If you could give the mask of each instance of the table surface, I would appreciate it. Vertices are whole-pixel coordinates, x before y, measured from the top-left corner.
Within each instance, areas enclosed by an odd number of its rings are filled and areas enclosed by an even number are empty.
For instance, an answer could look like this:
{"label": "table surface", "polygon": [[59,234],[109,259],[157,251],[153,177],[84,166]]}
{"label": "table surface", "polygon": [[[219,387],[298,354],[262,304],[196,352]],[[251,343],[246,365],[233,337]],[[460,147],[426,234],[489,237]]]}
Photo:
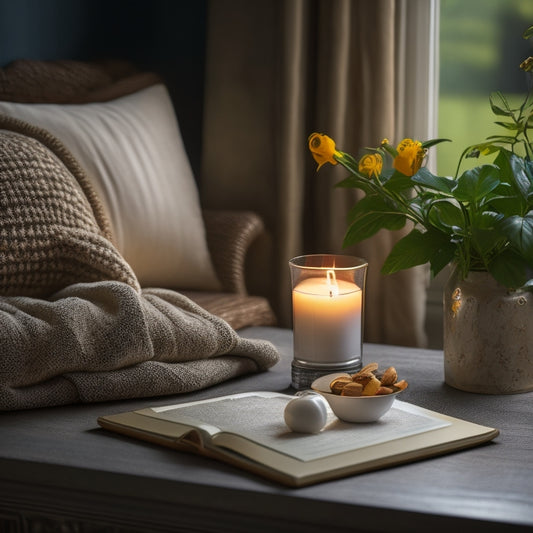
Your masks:
{"label": "table surface", "polygon": [[296,489],[288,488],[212,459],[179,452],[105,431],[97,426],[96,417],[140,408],[183,402],[239,392],[266,390],[290,393],[290,364],[292,357],[292,332],[277,328],[249,328],[240,332],[244,337],[270,339],[278,348],[283,360],[266,373],[243,377],[194,394],[0,413],[0,521],[16,520],[24,524],[27,518],[43,516],[110,525],[123,531],[306,531],[421,531],[442,531],[460,527],[459,531],[518,531],[533,530],[533,393],[504,396],[478,395],[455,390],[444,383],[442,351],[375,345],[364,345],[363,362],[377,361],[381,367],[393,364],[410,385],[401,400],[500,430],[500,435],[490,443],[443,456]]}

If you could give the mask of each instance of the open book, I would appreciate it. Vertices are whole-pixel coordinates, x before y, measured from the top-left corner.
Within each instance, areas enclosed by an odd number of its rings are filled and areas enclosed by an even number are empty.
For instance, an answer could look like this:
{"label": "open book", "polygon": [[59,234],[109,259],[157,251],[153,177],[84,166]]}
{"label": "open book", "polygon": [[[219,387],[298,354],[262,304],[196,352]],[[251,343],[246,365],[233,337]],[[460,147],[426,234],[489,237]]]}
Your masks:
{"label": "open book", "polygon": [[221,460],[290,486],[301,486],[407,462],[473,446],[490,440],[498,435],[498,430],[440,414],[396,399],[391,410],[375,423],[353,424],[342,422],[329,412],[326,427],[318,434],[304,434],[291,432],[284,422],[284,408],[294,396],[270,392],[251,392],[168,406],[144,409],[98,418],[98,423],[106,429],[180,450],[194,452]]}

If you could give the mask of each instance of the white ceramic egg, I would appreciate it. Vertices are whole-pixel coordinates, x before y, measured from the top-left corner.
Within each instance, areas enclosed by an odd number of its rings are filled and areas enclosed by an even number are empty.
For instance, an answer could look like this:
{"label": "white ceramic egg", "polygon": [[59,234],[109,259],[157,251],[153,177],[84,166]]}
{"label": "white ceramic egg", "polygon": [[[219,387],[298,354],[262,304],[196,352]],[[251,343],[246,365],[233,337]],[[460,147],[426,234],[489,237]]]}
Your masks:
{"label": "white ceramic egg", "polygon": [[300,393],[286,405],[284,412],[284,418],[287,425],[292,431],[302,433],[318,433],[325,426],[327,419],[327,413],[328,405],[326,401],[320,394],[311,391],[307,391],[303,393]]}

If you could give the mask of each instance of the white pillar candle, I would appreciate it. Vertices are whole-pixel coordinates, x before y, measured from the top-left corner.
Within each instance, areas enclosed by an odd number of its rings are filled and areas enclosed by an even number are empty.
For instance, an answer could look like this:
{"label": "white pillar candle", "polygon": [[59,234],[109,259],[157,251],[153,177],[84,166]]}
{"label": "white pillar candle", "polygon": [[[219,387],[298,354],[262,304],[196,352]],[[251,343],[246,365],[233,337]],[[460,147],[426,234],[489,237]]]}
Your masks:
{"label": "white pillar candle", "polygon": [[326,270],[323,277],[314,277],[301,280],[293,289],[293,321],[295,358],[302,361],[331,364],[348,361],[361,356],[361,337],[362,291],[355,283],[343,280],[336,280],[334,270]]}

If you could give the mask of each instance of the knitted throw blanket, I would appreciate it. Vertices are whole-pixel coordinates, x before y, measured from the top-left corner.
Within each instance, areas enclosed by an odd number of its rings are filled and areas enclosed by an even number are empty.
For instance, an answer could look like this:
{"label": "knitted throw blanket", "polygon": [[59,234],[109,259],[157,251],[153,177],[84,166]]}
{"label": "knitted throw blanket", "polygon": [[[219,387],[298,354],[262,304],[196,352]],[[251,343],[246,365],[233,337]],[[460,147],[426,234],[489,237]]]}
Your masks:
{"label": "knitted throw blanket", "polygon": [[269,342],[243,339],[224,321],[207,312],[178,292],[160,289],[141,290],[134,274],[110,241],[108,226],[98,200],[73,157],[57,140],[46,132],[15,120],[0,116],[0,411],[82,402],[91,402],[182,393],[200,389],[242,374],[266,370],[278,361],[279,355]]}
{"label": "knitted throw blanket", "polygon": [[0,132],[0,294],[9,295],[46,296],[74,282],[112,279],[124,282],[139,290],[135,274],[110,242],[109,226],[100,203],[84,173],[68,150],[51,134],[18,120],[0,115],[0,128],[11,128]]}

